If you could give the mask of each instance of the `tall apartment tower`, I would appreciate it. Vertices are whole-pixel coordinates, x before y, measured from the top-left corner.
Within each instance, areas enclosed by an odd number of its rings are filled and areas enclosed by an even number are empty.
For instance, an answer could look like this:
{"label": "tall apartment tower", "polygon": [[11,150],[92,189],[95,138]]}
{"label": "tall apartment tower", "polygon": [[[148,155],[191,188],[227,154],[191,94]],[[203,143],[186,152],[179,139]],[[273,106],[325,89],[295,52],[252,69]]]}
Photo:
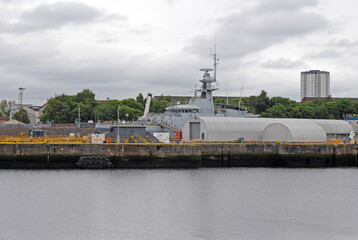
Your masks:
{"label": "tall apartment tower", "polygon": [[309,97],[326,98],[330,95],[330,73],[325,71],[315,70],[309,70],[311,71],[301,72],[301,100],[305,97]]}

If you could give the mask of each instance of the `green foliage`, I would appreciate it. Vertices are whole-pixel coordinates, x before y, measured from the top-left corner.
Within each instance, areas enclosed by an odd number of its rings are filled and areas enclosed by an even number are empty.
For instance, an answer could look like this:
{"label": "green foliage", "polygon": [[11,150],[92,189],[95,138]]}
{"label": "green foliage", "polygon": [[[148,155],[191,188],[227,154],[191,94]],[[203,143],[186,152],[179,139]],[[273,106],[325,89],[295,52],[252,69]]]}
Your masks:
{"label": "green foliage", "polygon": [[181,97],[179,101],[181,105],[182,104],[187,104],[188,102],[186,98],[185,97]]}
{"label": "green foliage", "polygon": [[[127,120],[137,119],[143,115],[146,100],[141,93],[135,99],[131,98],[120,100],[111,100],[103,104],[98,103],[95,99],[95,95],[91,90],[85,89],[73,96],[62,94],[50,100],[41,118],[42,123],[49,121],[57,123],[74,123],[78,117],[78,109],[80,106],[81,114],[81,121],[94,120],[95,115],[102,121],[117,121],[118,106],[120,106],[119,115],[120,120]],[[240,102],[241,107],[249,109],[248,111],[260,114],[264,117],[273,118],[299,118],[322,119],[341,119],[347,114],[351,114],[358,113],[358,102],[351,102],[347,99],[340,99],[335,102],[330,98],[323,100],[316,100],[312,102],[299,103],[279,96],[268,98],[266,91],[262,90],[259,96],[242,97],[240,101],[240,98],[234,98],[229,101],[229,105],[238,106]],[[171,96],[162,96],[152,101],[150,112],[157,113],[164,113],[167,106],[172,105]],[[0,115],[7,115],[10,111],[13,101],[2,100],[0,104]],[[226,99],[220,99],[216,98],[214,104],[226,104]],[[184,103],[186,99],[182,98],[179,102]]]}
{"label": "green foliage", "polygon": [[214,101],[215,105],[220,104],[226,104],[226,100],[222,98],[216,98]]}
{"label": "green foliage", "polygon": [[328,114],[328,118],[331,119],[338,119],[340,118],[337,104],[336,103],[332,101],[327,101],[329,102],[325,102],[324,105],[327,110]]}
{"label": "green foliage", "polygon": [[272,107],[267,110],[267,111],[262,113],[262,117],[271,118],[286,118],[290,117],[288,115],[287,109],[283,104],[279,103],[277,103]]}
{"label": "green foliage", "polygon": [[41,117],[41,121],[44,122],[50,121],[56,123],[67,123],[74,122],[75,116],[73,116],[71,106],[72,106],[71,102],[66,102],[59,100],[59,99],[63,99],[63,95],[58,99],[58,98],[51,99],[48,104],[48,105],[45,109],[42,116]]}
{"label": "green foliage", "polygon": [[[122,120],[126,120],[126,119],[130,120],[137,119],[141,116],[143,115],[144,107],[143,103],[138,102],[133,99],[125,99],[120,101],[118,100],[111,100],[109,101],[104,104],[97,106],[95,110],[98,114],[99,118],[100,119],[104,121],[117,121],[118,117],[118,107],[120,107],[119,110],[119,119]],[[128,118],[127,116],[128,113]]]}
{"label": "green foliage", "polygon": [[329,119],[330,117],[330,116],[329,112],[327,108],[324,104],[322,104],[318,105],[315,109],[315,118],[320,119]]}
{"label": "green foliage", "polygon": [[344,99],[344,98],[336,101],[337,109],[338,107],[339,116],[342,120],[346,114],[354,113],[355,109],[353,104],[348,99]]}
{"label": "green foliage", "polygon": [[158,98],[159,99],[152,100],[150,110],[150,112],[157,113],[164,113],[165,111],[165,109],[169,104],[170,106],[171,100],[170,96],[163,96],[163,95]]}
{"label": "green foliage", "polygon": [[27,111],[23,109],[20,109],[19,111],[14,114],[13,118],[17,120],[27,124],[31,122],[30,121]]}
{"label": "green foliage", "polygon": [[124,105],[134,109],[139,109],[140,111],[144,111],[144,104],[141,103],[137,101],[132,98],[128,98],[130,99],[125,99],[120,101],[120,105]]}
{"label": "green foliage", "polygon": [[94,119],[94,108],[99,104],[95,99],[95,94],[91,90],[85,89],[81,92],[80,92],[73,96],[69,95],[62,94],[50,100],[41,117],[41,122],[48,122],[48,121],[56,123],[74,123],[78,117],[78,112],[80,107],[80,117],[82,122]]}
{"label": "green foliage", "polygon": [[136,101],[142,104],[143,105],[145,105],[146,101],[147,100],[143,97],[142,93],[139,93],[137,97],[136,96]]}
{"label": "green foliage", "polygon": [[293,118],[303,118],[314,119],[315,117],[315,110],[314,105],[313,107],[311,103],[304,103],[299,105],[295,107],[294,107],[292,115]]}
{"label": "green foliage", "polygon": [[269,102],[270,107],[272,107],[277,104],[281,104],[286,107],[289,108],[293,108],[298,105],[298,103],[294,101],[287,99],[289,98],[285,98],[277,96],[276,97],[272,97],[269,101]]}
{"label": "green foliage", "polygon": [[352,102],[354,111],[354,113],[358,113],[358,102]]}
{"label": "green foliage", "polygon": [[[252,112],[252,104],[251,106],[250,103],[250,97],[242,97],[240,102],[240,98],[234,98],[229,100],[229,105],[236,106],[240,105],[241,108],[245,108],[249,111],[247,112]],[[249,107],[250,105],[251,107]]]}
{"label": "green foliage", "polygon": [[258,114],[260,114],[264,112],[270,107],[269,102],[269,98],[266,91],[262,90],[260,95],[258,97],[254,104],[255,112]]}
{"label": "green foliage", "polygon": [[165,108],[169,105],[170,102],[163,100],[154,100],[152,103],[151,108],[151,112],[156,113],[163,113],[165,112]]}
{"label": "green foliage", "polygon": [[10,114],[11,108],[15,103],[16,102],[12,100],[8,100],[10,101],[3,99],[5,100],[1,100],[0,105],[0,112],[1,116],[4,115],[9,116]]}

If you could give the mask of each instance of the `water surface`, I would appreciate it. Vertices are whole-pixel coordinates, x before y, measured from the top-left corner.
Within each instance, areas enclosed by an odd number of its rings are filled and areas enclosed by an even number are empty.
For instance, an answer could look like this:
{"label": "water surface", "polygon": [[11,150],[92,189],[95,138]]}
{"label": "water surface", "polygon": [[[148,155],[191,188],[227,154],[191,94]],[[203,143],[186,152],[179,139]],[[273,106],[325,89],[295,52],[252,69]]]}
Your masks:
{"label": "water surface", "polygon": [[84,171],[71,170],[49,171],[0,170],[0,239],[26,239],[30,240],[65,239],[87,240],[98,239],[159,239],[168,240],[197,239],[276,239],[358,239],[358,169],[255,169],[233,168],[227,169],[172,170],[136,170]]}

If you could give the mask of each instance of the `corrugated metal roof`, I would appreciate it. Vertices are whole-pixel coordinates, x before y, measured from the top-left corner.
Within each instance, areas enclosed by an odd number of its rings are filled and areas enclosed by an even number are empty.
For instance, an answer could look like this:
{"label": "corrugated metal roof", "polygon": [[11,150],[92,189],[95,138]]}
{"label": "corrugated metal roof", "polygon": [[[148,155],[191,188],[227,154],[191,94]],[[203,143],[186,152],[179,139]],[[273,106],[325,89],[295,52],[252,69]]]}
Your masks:
{"label": "corrugated metal roof", "polygon": [[[281,124],[287,129],[292,136],[292,141],[300,141],[305,140],[310,141],[317,140],[321,141],[327,139],[327,134],[344,134],[348,135],[352,130],[352,127],[346,122],[342,120],[326,120],[304,119],[293,119],[271,118],[248,118],[226,117],[210,117],[203,116],[189,119],[183,126],[183,139],[189,139],[189,132],[190,130],[189,123],[193,121],[199,121],[201,124],[201,131],[204,135],[204,140],[221,141],[226,141],[235,140],[242,137],[248,140],[263,140],[263,137],[265,128],[274,123]],[[323,132],[325,136],[323,140]]]}
{"label": "corrugated metal roof", "polygon": [[293,122],[289,123],[290,122],[282,123],[271,123],[264,129],[263,134],[263,141],[284,141],[307,142],[307,141],[314,142],[319,142],[326,141],[327,137],[326,133],[323,128],[316,124],[303,121],[298,124]]}
{"label": "corrugated metal roof", "polygon": [[348,134],[352,131],[353,131],[352,127],[348,122],[341,120],[331,120],[313,119],[312,121],[319,125],[320,126],[325,130],[327,134]]}

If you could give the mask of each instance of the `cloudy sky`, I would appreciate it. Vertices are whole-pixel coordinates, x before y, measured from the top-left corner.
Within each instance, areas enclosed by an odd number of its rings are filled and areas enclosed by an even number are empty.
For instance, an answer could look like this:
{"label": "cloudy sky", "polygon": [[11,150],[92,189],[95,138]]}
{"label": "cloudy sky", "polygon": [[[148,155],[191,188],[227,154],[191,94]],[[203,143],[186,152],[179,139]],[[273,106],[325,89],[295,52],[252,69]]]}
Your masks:
{"label": "cloudy sky", "polygon": [[54,0],[0,0],[0,99],[18,99],[18,87],[25,87],[24,102],[39,105],[57,94],[74,94],[84,89],[92,89],[98,99],[119,99],[135,97],[140,93],[150,92],[156,95],[191,95],[191,91],[202,75],[197,69],[212,66],[210,51],[216,45],[219,62],[217,77],[220,89],[215,95],[239,96],[244,83],[243,96],[258,95],[262,89],[266,90],[269,96],[282,96],[297,100],[300,96],[300,72],[312,69],[324,70],[331,72],[331,94],[335,97],[357,97],[358,63],[358,13],[358,2],[353,0],[210,0],[135,0],[129,1],[107,0],[64,0],[60,1]]}

